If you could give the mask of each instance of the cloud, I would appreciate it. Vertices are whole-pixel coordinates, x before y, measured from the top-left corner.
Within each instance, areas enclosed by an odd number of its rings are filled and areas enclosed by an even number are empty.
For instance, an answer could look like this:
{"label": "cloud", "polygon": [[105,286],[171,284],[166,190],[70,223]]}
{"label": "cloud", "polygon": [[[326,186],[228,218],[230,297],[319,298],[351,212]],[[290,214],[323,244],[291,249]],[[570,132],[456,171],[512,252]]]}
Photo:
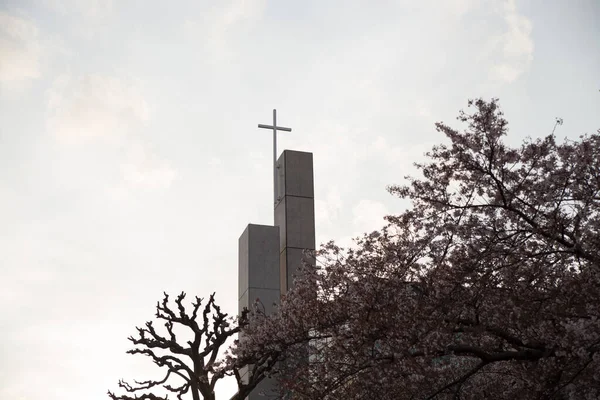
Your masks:
{"label": "cloud", "polygon": [[231,0],[219,2],[209,9],[203,12],[201,17],[197,18],[187,18],[184,23],[184,29],[190,33],[196,33],[199,28],[205,33],[212,37],[219,37],[223,38],[227,33],[232,33],[249,23],[252,24],[262,15],[266,4],[266,0]]}
{"label": "cloud", "polygon": [[216,4],[207,11],[203,11],[201,17],[190,17],[185,19],[182,25],[184,32],[187,36],[196,40],[199,38],[207,51],[215,58],[214,63],[220,59],[229,57],[233,54],[231,38],[236,35],[254,25],[261,17],[265,8],[266,0],[229,0],[215,3]]}
{"label": "cloud", "polygon": [[457,17],[461,17],[468,12],[473,9],[478,2],[478,0],[449,0],[441,2],[436,1],[426,2],[427,8],[440,9],[446,14],[452,16]]}
{"label": "cloud", "polygon": [[432,111],[430,107],[426,101],[422,99],[418,101],[417,100],[415,107],[416,114],[420,117],[426,118],[428,119],[433,116],[432,115]]}
{"label": "cloud", "polygon": [[357,205],[353,207],[353,224],[356,230],[360,232],[370,232],[382,228],[386,223],[383,218],[390,213],[388,211],[384,204],[380,202],[367,199],[362,199]]}
{"label": "cloud", "polygon": [[315,218],[316,226],[318,226],[322,229],[329,227],[338,217],[343,205],[339,190],[337,186],[334,186],[329,188],[324,200],[318,199],[315,200]]}
{"label": "cloud", "polygon": [[531,36],[532,30],[532,24],[530,20],[524,16],[518,13],[515,0],[507,0],[503,5],[502,11],[503,17],[507,28],[506,32],[499,36],[493,38],[492,42],[496,44],[495,49],[500,51],[502,58],[491,67],[490,74],[492,80],[502,82],[509,83],[513,82],[528,69],[533,59],[534,43]]}
{"label": "cloud", "polygon": [[[343,248],[356,248],[356,244],[355,239],[360,238],[365,233],[369,233],[380,229],[387,224],[383,217],[389,214],[387,207],[383,203],[369,199],[361,199],[352,209],[352,224],[349,228],[352,234],[348,235],[338,235],[335,241],[337,245]],[[318,225],[320,230],[320,225]]]}
{"label": "cloud", "polygon": [[221,158],[214,156],[210,156],[207,162],[207,164],[208,166],[216,168],[222,168],[224,164],[223,160]]}
{"label": "cloud", "polygon": [[78,37],[82,37],[89,40],[94,38],[100,29],[106,28],[106,24],[114,14],[114,0],[44,0],[45,6],[62,18],[67,18],[66,26],[74,31]]}
{"label": "cloud", "polygon": [[17,84],[34,79],[39,78],[41,74],[40,63],[42,48],[40,41],[38,28],[34,22],[30,20],[12,15],[0,11],[0,85],[7,85]]}
{"label": "cloud", "polygon": [[293,136],[289,138],[289,143],[298,148],[305,148],[316,154],[320,154],[327,155],[327,159],[322,158],[315,161],[322,163],[319,167],[329,173],[345,175],[347,172],[339,168],[340,162],[344,163],[345,168],[350,168],[356,165],[366,157],[366,148],[364,145],[364,141],[369,139],[364,137],[364,131],[355,124],[348,122],[341,122],[331,119],[323,119],[316,124],[306,136]]}
{"label": "cloud", "polygon": [[395,146],[390,143],[383,136],[378,136],[367,149],[372,158],[380,160],[391,166],[395,167],[396,172],[400,171],[405,174],[413,171],[415,162],[423,160],[423,155],[430,150],[435,143],[430,141],[424,141],[418,144],[414,144],[408,145],[406,144]]}
{"label": "cloud", "polygon": [[64,142],[77,143],[98,139],[115,141],[137,130],[146,123],[149,118],[148,104],[133,84],[125,83],[116,78],[97,75],[88,75],[77,77],[69,75],[63,75],[56,79],[48,93],[48,111],[47,128],[57,139]]}
{"label": "cloud", "polygon": [[145,146],[140,143],[138,143],[130,147],[128,154],[128,160],[121,165],[124,181],[131,186],[150,189],[164,189],[168,188],[177,176],[177,171],[172,167],[168,161],[159,158],[156,154],[152,152]]}
{"label": "cloud", "polygon": [[73,13],[78,14],[85,19],[92,20],[107,17],[113,12],[113,0],[45,0],[46,6],[62,14]]}
{"label": "cloud", "polygon": [[124,152],[124,159],[120,165],[122,181],[107,190],[112,198],[127,198],[129,189],[167,189],[177,176],[177,171],[167,160],[163,159],[153,150],[148,138],[141,135],[146,130],[150,116],[149,105],[137,86],[131,82],[126,82],[115,77],[96,75],[75,76],[64,75],[56,79],[48,93],[48,110],[47,129],[60,143],[75,146],[95,145],[102,144],[116,150]]}

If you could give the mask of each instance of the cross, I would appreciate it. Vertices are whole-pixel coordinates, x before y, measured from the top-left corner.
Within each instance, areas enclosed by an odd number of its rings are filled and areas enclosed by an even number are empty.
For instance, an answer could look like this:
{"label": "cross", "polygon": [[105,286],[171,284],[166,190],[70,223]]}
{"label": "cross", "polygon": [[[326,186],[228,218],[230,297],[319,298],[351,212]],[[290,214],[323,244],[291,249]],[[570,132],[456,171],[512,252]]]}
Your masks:
{"label": "cross", "polygon": [[278,127],[276,121],[276,111],[274,108],[273,113],[273,125],[268,125],[258,124],[258,128],[271,129],[273,132],[273,168],[274,190],[274,204],[277,204],[277,174],[276,170],[277,168],[276,164],[277,160],[277,132],[278,130],[282,131],[291,132],[291,128],[282,127]]}

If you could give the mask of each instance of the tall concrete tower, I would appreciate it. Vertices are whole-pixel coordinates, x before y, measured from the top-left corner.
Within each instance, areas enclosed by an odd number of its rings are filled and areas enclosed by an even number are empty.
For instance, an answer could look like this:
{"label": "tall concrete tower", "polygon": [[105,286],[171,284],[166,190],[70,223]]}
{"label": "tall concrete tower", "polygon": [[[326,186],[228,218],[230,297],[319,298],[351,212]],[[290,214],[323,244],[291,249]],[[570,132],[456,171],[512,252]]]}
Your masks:
{"label": "tall concrete tower", "polygon": [[285,150],[277,162],[278,178],[278,196],[274,211],[275,217],[275,226],[279,226],[280,276],[280,293],[284,295],[293,284],[293,277],[301,264],[304,250],[315,250],[315,218],[314,195],[313,160],[313,153]]}

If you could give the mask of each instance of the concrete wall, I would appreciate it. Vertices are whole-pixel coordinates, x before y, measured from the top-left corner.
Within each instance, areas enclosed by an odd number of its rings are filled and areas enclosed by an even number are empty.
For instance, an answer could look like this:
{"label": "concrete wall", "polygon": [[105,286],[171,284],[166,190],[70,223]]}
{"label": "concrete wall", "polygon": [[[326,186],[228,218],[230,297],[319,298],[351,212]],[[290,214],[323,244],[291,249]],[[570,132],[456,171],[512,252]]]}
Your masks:
{"label": "concrete wall", "polygon": [[279,247],[280,255],[280,290],[283,295],[293,285],[293,277],[301,263],[304,249],[315,250],[315,226],[313,160],[312,153],[295,151],[285,150],[278,160],[278,201],[275,206],[275,225],[280,227]]}
{"label": "concrete wall", "polygon": [[[251,309],[258,298],[268,314],[274,311],[273,303],[278,303],[280,298],[279,259],[279,227],[249,224],[239,239],[239,272],[238,276],[239,298],[238,302],[240,314],[244,307]],[[276,379],[264,379],[246,399],[253,400],[267,399],[276,397],[279,393]],[[247,370],[241,371],[242,377],[246,378]]]}

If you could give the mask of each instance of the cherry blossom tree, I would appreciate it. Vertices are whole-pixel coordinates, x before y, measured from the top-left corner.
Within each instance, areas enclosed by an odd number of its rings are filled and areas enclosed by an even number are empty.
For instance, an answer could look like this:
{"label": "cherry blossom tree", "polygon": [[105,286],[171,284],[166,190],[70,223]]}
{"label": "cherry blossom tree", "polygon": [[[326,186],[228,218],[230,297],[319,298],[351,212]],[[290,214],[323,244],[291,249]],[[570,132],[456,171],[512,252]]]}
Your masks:
{"label": "cherry blossom tree", "polygon": [[156,305],[156,319],[164,321],[166,334],[160,332],[150,320],[145,326],[137,329],[137,337],[128,337],[136,347],[128,351],[129,354],[137,354],[147,356],[158,366],[166,370],[161,379],[137,381],[133,385],[121,380],[118,385],[125,394],[117,395],[109,391],[108,395],[113,400],[165,400],[170,392],[180,400],[185,398],[215,400],[215,384],[226,376],[234,376],[239,388],[231,400],[242,400],[267,376],[273,373],[279,354],[271,350],[253,353],[242,357],[233,356],[228,349],[236,344],[236,338],[241,329],[250,323],[249,311],[244,310],[238,318],[230,318],[216,303],[213,293],[203,307],[203,299],[197,297],[193,303],[191,312],[187,311],[183,303],[186,295],[182,292],[175,300],[176,309],[169,302],[169,297],[165,292],[163,300]]}
{"label": "cherry blossom tree", "polygon": [[387,217],[386,228],[363,236],[352,249],[342,249],[330,241],[317,254],[317,266],[306,263],[293,288],[282,301],[277,313],[244,328],[245,336],[233,353],[240,357],[271,351],[281,352],[289,362],[281,382],[292,398],[305,399],[599,399],[600,391],[600,132],[559,143],[553,135],[538,139],[526,139],[518,149],[503,142],[509,128],[496,100],[468,102],[472,113],[461,112],[458,119],[466,127],[462,132],[440,122],[435,126],[448,140],[427,153],[427,162],[417,165],[422,177],[409,179],[406,186],[389,186],[391,194],[411,200],[413,206],[399,215]]}

